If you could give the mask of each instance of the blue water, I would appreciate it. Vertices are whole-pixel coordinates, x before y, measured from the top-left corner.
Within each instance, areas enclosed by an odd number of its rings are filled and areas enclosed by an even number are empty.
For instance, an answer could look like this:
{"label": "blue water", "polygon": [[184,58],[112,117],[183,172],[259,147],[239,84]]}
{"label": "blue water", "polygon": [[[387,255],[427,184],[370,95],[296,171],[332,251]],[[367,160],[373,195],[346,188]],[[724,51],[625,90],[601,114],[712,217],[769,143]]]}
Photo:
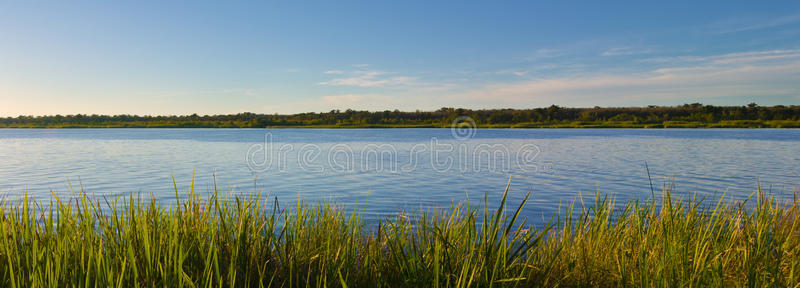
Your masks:
{"label": "blue water", "polygon": [[[651,195],[650,180],[658,193],[663,185],[674,185],[677,196],[692,195],[718,197],[724,192],[732,199],[743,199],[755,190],[758,183],[779,197],[790,198],[800,183],[800,130],[746,129],[646,130],[624,129],[477,129],[463,135],[455,135],[449,129],[79,129],[35,130],[0,130],[0,194],[11,200],[26,192],[40,199],[50,198],[52,193],[69,198],[71,189],[100,196],[130,193],[152,194],[157,201],[174,201],[173,174],[183,196],[195,172],[197,189],[202,192],[211,191],[216,183],[218,189],[238,194],[262,193],[289,205],[300,199],[307,202],[333,201],[342,205],[358,204],[369,219],[403,211],[443,207],[466,200],[479,205],[486,194],[493,204],[501,196],[511,174],[510,202],[516,205],[529,190],[533,195],[523,213],[534,220],[546,218],[561,205],[566,205],[580,194],[591,195],[597,191],[614,196],[617,200],[646,199]],[[645,164],[650,167],[650,179]]]}

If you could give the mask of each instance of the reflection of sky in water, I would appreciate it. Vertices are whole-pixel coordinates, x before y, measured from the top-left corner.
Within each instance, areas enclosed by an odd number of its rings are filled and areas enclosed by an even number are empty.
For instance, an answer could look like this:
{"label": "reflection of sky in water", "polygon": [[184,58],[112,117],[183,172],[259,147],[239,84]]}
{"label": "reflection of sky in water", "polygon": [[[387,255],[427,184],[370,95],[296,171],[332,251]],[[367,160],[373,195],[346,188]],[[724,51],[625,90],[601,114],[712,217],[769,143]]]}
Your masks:
{"label": "reflection of sky in water", "polygon": [[[201,192],[213,186],[213,174],[222,190],[232,189],[239,194],[261,190],[287,204],[293,203],[298,196],[307,201],[334,199],[337,203],[363,206],[369,217],[434,206],[446,206],[467,199],[477,204],[487,193],[491,201],[500,197],[510,174],[514,175],[510,198],[513,206],[532,188],[532,198],[524,213],[535,220],[551,213],[559,204],[566,205],[580,193],[586,195],[598,191],[616,196],[618,200],[649,197],[650,187],[644,163],[648,163],[656,190],[673,180],[680,195],[714,196],[726,190],[729,196],[741,199],[750,194],[759,180],[776,195],[791,197],[793,187],[800,187],[800,130],[616,130],[612,129],[540,130],[478,130],[474,138],[465,141],[455,140],[448,129],[391,129],[329,130],[290,129],[272,130],[248,129],[237,130],[82,129],[78,130],[0,130],[0,192],[10,198],[26,190],[40,199],[49,197],[51,188],[57,195],[69,195],[68,178],[76,190],[82,184],[86,192],[102,195],[136,192],[153,193],[157,199],[170,200],[174,195],[171,178],[174,173],[181,190],[185,190],[195,169],[197,187]],[[294,148],[284,154],[283,169],[278,170],[276,165],[262,172],[251,172],[245,160],[251,145],[263,145],[266,131],[272,134],[274,150],[282,146]],[[488,147],[496,144],[511,152],[508,158],[499,157],[491,161],[475,156],[476,147]],[[438,154],[439,163],[452,159],[452,168],[442,171],[445,166],[431,164],[432,137],[441,145],[453,145],[453,152]],[[516,153],[531,143],[539,149],[533,162],[520,169]],[[337,154],[338,165],[349,158],[347,169],[329,163],[332,147],[347,147],[353,154]],[[385,154],[387,147],[381,144],[390,144],[395,153]],[[316,157],[304,153],[314,149]],[[371,155],[364,150],[378,148]],[[298,159],[314,160],[298,164]]]}

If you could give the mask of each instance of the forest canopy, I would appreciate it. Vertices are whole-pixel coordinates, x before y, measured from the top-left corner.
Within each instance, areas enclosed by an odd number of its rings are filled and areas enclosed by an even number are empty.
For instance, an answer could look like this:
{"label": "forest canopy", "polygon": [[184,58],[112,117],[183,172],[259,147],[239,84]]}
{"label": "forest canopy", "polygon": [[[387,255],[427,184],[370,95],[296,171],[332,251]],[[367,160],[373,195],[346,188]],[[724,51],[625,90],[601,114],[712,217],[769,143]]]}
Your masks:
{"label": "forest canopy", "polygon": [[397,110],[378,111],[334,110],[322,113],[303,113],[290,115],[246,113],[223,115],[144,116],[134,115],[87,115],[83,114],[67,115],[25,116],[0,118],[0,128],[258,128],[281,127],[359,128],[380,127],[448,127],[461,116],[469,116],[479,127],[516,128],[596,128],[605,127],[638,128],[702,127],[737,128],[800,128],[800,105],[760,106],[754,103],[742,106],[716,106],[694,103],[674,106],[569,108],[553,105],[548,107],[529,109],[485,109],[477,110],[444,107],[435,111],[402,112]]}

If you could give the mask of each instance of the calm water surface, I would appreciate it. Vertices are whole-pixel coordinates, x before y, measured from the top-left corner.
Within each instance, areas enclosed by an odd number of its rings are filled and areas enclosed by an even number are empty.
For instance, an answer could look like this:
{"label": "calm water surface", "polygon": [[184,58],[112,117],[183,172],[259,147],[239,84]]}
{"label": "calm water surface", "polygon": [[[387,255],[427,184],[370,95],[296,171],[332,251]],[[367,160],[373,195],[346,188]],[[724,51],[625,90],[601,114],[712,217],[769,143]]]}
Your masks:
{"label": "calm water surface", "polygon": [[578,196],[599,192],[615,196],[619,200],[648,198],[651,193],[646,163],[655,189],[674,184],[679,195],[719,196],[724,191],[732,198],[742,199],[754,191],[758,182],[778,196],[789,198],[800,184],[800,130],[697,129],[689,130],[565,129],[520,130],[514,129],[481,129],[454,135],[450,129],[281,129],[63,129],[59,130],[0,130],[0,194],[7,198],[15,198],[26,191],[40,199],[47,199],[51,192],[68,197],[71,183],[74,189],[97,195],[115,195],[134,192],[152,193],[158,201],[174,201],[173,174],[180,190],[185,191],[191,183],[192,172],[196,173],[196,186],[202,191],[213,189],[214,179],[221,190],[244,195],[260,191],[289,205],[300,199],[307,201],[331,200],[344,205],[358,204],[369,218],[428,207],[446,207],[455,202],[468,201],[478,204],[486,194],[492,204],[501,196],[508,179],[512,175],[511,202],[518,202],[530,188],[534,197],[524,211],[526,216],[541,219]]}

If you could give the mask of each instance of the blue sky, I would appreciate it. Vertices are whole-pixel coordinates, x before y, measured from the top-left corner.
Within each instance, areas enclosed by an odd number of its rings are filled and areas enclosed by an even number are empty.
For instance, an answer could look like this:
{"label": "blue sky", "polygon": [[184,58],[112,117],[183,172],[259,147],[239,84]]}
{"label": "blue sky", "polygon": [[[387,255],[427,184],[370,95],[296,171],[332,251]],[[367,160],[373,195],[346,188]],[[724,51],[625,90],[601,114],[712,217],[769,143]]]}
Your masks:
{"label": "blue sky", "polygon": [[319,112],[333,109],[400,110],[433,110],[443,107],[488,108],[533,108],[554,104],[573,107],[671,105],[698,102],[719,105],[742,105],[753,102],[763,105],[800,104],[800,1],[755,2],[641,1],[476,2],[386,1],[300,3],[294,2],[197,2],[169,3],[137,1],[76,2],[4,1],[0,3],[0,116],[56,114],[222,114],[242,112],[272,113]]}

